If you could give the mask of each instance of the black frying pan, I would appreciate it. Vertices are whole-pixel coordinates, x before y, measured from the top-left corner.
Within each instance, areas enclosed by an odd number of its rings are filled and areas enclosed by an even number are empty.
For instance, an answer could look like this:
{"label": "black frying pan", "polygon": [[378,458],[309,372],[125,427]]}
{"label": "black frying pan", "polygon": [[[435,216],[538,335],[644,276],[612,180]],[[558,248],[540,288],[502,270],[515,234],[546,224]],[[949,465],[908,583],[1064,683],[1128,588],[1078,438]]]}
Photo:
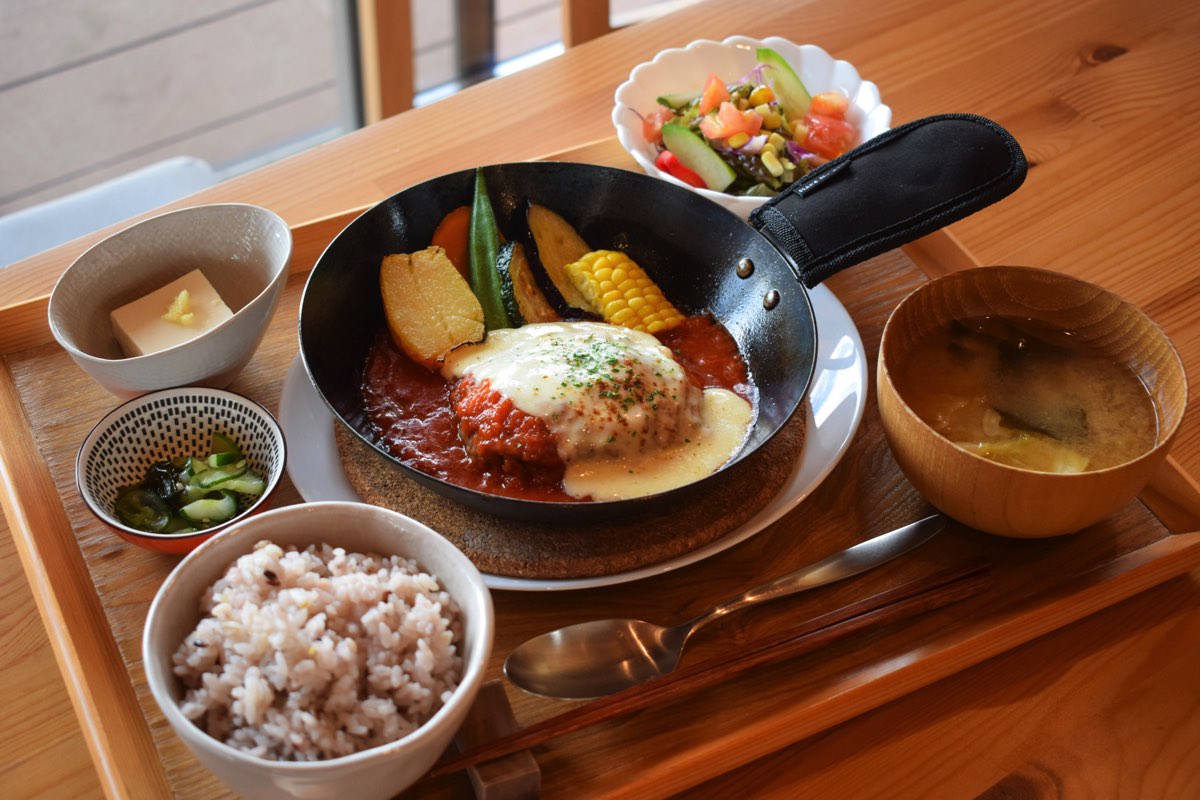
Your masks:
{"label": "black frying pan", "polygon": [[453,485],[402,464],[386,450],[363,411],[360,384],[365,355],[377,331],[385,326],[378,284],[379,264],[386,254],[426,248],[437,224],[452,208],[471,202],[474,169],[443,176],[401,191],[362,214],[331,242],[312,270],[302,298],[299,321],[300,353],[309,377],[337,418],[396,468],[440,494],[478,510],[519,519],[570,521],[646,512],[685,501],[735,463],[753,454],[787,422],[807,394],[815,363],[817,332],[807,289],[837,271],[937,229],[1003,197],[1021,184],[1026,160],[1012,137],[993,122],[971,115],[941,115],[893,129],[820,168],[752,214],[749,225],[720,206],[676,185],[638,173],[584,164],[537,162],[491,165],[483,170],[499,225],[509,239],[527,240],[525,212],[529,202],[541,204],[563,215],[592,247],[625,250],[648,272],[674,304],[693,313],[709,309],[735,338],[759,392],[758,417],[747,444],[733,463],[699,482],[652,496],[619,501],[556,503],[499,497]]}

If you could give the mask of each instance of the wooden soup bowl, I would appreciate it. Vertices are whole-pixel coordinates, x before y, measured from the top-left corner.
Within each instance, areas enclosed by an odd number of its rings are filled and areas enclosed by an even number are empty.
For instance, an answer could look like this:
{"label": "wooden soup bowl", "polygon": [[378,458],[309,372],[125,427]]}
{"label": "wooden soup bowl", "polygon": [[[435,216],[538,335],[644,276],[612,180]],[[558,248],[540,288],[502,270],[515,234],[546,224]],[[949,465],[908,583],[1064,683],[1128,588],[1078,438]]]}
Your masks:
{"label": "wooden soup bowl", "polygon": [[[970,269],[933,280],[907,296],[892,313],[884,329],[877,366],[878,404],[886,437],[901,470],[920,493],[947,515],[978,530],[1009,537],[1038,538],[1073,533],[1100,521],[1135,498],[1164,460],[1183,417],[1187,399],[1187,381],[1181,358],[1163,331],[1140,310],[1103,288],[1057,272],[1024,267],[999,266]],[[1071,331],[1134,369],[1152,395],[1160,418],[1156,446],[1139,457],[1110,468],[1074,474],[1041,472],[1000,464],[959,448],[920,419],[898,393],[891,376],[912,358],[920,358],[919,341],[952,320],[988,315],[1020,316],[1040,320]]]}

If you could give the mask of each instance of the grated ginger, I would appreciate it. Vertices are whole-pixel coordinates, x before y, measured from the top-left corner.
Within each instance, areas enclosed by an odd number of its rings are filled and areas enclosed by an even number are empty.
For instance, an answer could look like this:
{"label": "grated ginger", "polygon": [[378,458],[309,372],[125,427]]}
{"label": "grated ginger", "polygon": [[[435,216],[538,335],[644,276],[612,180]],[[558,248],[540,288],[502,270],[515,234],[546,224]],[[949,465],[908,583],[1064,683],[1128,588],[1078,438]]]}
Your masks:
{"label": "grated ginger", "polygon": [[183,289],[176,296],[162,317],[165,321],[182,325],[192,325],[195,320],[195,314],[191,309],[190,295],[187,289]]}

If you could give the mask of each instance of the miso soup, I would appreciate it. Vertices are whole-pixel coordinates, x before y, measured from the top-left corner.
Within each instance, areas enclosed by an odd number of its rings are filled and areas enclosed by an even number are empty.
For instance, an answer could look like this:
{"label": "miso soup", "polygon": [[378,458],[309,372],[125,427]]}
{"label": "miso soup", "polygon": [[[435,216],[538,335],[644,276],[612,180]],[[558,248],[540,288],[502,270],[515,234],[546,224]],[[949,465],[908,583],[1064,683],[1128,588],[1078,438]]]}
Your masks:
{"label": "miso soup", "polygon": [[989,316],[956,321],[932,334],[913,348],[914,355],[892,375],[898,392],[919,417],[958,446],[989,459],[1027,469],[1059,473],[1104,469],[1132,460],[1154,448],[1157,439],[1158,415],[1152,398],[1133,368],[1078,340],[1071,332],[1053,328],[1033,320]]}

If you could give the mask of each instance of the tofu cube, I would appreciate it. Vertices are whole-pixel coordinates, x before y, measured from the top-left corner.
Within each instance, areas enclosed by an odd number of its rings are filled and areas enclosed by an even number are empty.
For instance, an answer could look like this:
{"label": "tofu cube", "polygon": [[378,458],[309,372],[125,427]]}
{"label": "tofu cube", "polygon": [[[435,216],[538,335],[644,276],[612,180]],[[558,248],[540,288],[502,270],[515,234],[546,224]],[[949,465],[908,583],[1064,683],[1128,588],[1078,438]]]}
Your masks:
{"label": "tofu cube", "polygon": [[190,341],[230,318],[233,314],[200,270],[197,269],[153,292],[112,311],[110,316],[114,333],[126,357],[138,356],[156,352]]}

